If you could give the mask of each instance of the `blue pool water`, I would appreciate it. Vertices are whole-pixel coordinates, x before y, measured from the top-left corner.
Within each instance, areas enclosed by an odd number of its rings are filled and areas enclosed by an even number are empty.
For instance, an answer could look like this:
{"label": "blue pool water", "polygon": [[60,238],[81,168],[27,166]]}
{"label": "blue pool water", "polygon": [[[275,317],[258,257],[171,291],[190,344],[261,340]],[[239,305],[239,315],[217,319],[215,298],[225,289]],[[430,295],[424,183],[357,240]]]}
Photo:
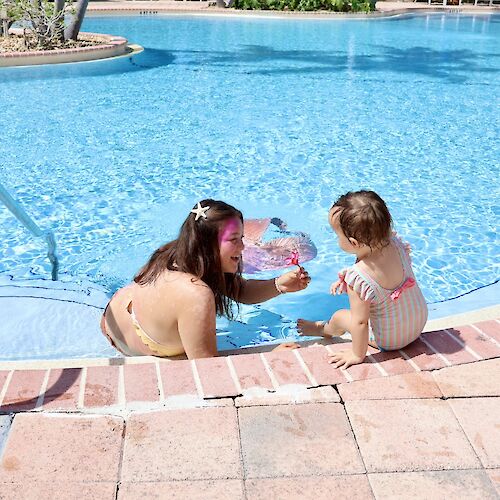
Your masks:
{"label": "blue pool water", "polygon": [[[309,232],[318,247],[318,257],[306,266],[314,280],[307,291],[273,300],[259,307],[243,308],[240,325],[219,321],[221,338],[229,331],[228,345],[261,342],[293,334],[293,320],[298,316],[321,319],[345,304],[345,299],[328,296],[329,285],[338,270],[352,260],[340,252],[326,219],[327,210],[339,194],[361,188],[374,189],[387,201],[399,233],[411,243],[416,273],[428,302],[444,301],[490,283],[498,279],[498,211],[500,56],[500,16],[431,15],[383,20],[324,20],[208,18],[171,16],[86,18],[83,30],[121,35],[146,48],[143,54],[118,63],[101,62],[32,69],[0,69],[1,162],[0,179],[41,225],[55,230],[63,273],[92,280],[110,291],[127,282],[158,244],[173,238],[193,203],[204,197],[222,198],[242,209],[246,217],[278,216],[287,221],[291,229]],[[10,272],[19,277],[50,274],[43,242],[34,239],[0,206],[0,272]]]}

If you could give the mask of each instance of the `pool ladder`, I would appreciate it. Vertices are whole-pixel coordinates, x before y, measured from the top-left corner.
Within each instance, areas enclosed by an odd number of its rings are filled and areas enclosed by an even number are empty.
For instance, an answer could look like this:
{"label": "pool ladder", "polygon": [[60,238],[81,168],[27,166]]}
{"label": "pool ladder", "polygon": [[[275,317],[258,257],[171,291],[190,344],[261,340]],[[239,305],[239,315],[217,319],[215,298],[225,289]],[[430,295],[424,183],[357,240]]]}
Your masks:
{"label": "pool ladder", "polygon": [[58,281],[58,276],[59,262],[56,253],[56,242],[54,234],[51,230],[41,230],[38,226],[29,216],[19,203],[11,196],[0,182],[0,199],[12,213],[35,237],[42,237],[46,240],[48,247],[47,255],[52,265],[52,269],[51,276],[53,281]]}

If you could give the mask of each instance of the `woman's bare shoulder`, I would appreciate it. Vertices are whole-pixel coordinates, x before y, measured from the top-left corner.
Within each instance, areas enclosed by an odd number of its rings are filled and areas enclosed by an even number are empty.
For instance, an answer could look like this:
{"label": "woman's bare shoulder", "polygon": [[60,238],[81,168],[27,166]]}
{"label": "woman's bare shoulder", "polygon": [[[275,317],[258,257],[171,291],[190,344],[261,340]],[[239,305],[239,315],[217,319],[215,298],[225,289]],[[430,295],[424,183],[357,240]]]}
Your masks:
{"label": "woman's bare shoulder", "polygon": [[189,301],[207,299],[213,299],[213,293],[209,286],[199,278],[191,274],[177,271],[171,271],[161,276],[156,282],[156,286],[163,291],[166,292],[165,297],[168,301],[168,296],[174,295],[180,299],[183,299]]}

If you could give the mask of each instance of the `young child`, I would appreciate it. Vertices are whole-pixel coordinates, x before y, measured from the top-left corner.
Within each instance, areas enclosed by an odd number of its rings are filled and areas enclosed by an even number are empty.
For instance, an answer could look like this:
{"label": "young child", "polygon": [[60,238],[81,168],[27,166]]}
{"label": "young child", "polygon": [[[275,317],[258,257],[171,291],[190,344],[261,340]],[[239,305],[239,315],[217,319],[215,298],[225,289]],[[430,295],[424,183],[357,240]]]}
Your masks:
{"label": "young child", "polygon": [[352,350],[340,352],[330,355],[329,363],[335,363],[336,368],[346,368],[352,365],[362,363],[366,355],[368,344],[383,350],[398,350],[411,343],[420,335],[427,320],[427,305],[412,271],[408,247],[392,231],[392,219],[385,203],[374,191],[349,192],[338,199],[329,211],[329,223],[336,234],[341,250],[356,255],[356,263],[351,267],[339,273],[339,279],[330,287],[331,294],[348,293],[350,310],[337,310],[328,322],[298,320],[297,324],[300,335],[323,336],[339,336],[349,330],[352,337]]}

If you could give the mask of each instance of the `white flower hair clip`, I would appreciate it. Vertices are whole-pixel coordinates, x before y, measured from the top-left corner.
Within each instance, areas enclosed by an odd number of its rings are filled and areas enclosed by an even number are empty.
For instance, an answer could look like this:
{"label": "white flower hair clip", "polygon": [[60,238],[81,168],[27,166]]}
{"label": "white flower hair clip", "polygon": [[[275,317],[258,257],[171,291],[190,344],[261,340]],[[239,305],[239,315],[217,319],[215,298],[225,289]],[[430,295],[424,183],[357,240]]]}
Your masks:
{"label": "white flower hair clip", "polygon": [[205,213],[211,208],[208,206],[202,207],[199,201],[196,208],[191,210],[190,213],[194,213],[195,215],[195,221],[202,217],[205,219],[207,218],[207,214]]}

